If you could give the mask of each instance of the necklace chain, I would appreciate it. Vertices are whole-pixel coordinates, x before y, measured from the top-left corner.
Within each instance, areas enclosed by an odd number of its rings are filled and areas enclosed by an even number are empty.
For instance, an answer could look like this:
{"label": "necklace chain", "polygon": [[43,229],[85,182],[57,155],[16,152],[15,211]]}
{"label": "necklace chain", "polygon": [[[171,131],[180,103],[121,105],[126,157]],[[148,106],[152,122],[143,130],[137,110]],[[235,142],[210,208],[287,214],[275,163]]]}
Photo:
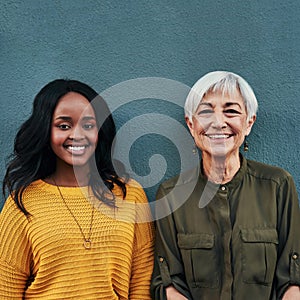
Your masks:
{"label": "necklace chain", "polygon": [[92,245],[91,238],[92,230],[94,215],[94,209],[95,211],[94,204],[92,210],[91,219],[88,236],[86,237],[81,226],[80,225],[74,214],[71,210],[69,206],[67,204],[58,185],[56,183],[54,179],[52,178],[59,193],[61,198],[70,214],[73,218],[77,225],[80,231],[84,241],[83,244],[84,248],[88,250],[91,249]]}

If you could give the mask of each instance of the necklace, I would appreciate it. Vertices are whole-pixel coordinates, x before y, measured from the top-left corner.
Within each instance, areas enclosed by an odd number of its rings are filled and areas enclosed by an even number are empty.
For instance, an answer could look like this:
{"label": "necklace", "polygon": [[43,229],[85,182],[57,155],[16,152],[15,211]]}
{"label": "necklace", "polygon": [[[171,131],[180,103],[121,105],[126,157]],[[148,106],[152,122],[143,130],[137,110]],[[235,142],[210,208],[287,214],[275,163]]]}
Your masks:
{"label": "necklace", "polygon": [[61,198],[70,214],[76,223],[80,231],[83,238],[83,245],[86,250],[90,250],[92,247],[91,236],[93,223],[94,215],[94,211],[95,209],[94,204],[92,210],[91,219],[88,236],[86,237],[81,226],[80,225],[74,214],[71,210],[69,206],[67,204],[65,200],[59,187],[56,183],[54,179],[52,178],[59,193]]}

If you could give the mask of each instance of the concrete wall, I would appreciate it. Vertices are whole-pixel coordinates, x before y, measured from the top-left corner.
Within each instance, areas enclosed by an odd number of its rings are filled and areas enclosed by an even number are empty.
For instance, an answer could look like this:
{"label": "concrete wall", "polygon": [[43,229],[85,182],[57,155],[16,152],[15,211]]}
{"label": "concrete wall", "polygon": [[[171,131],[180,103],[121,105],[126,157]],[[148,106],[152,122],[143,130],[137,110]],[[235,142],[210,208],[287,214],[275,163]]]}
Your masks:
{"label": "concrete wall", "polygon": [[150,201],[153,200],[158,185],[161,181],[194,164],[191,139],[184,124],[182,107],[188,88],[202,75],[213,70],[228,70],[241,74],[250,84],[256,93],[259,103],[258,118],[249,140],[250,150],[246,157],[285,168],[293,175],[299,192],[300,188],[299,160],[300,144],[299,116],[300,72],[300,2],[296,0],[275,1],[261,0],[241,0],[137,1],[75,0],[71,1],[1,0],[0,23],[0,63],[1,115],[0,142],[2,147],[0,165],[0,174],[3,178],[7,157],[12,151],[13,140],[17,129],[30,113],[33,98],[42,86],[54,79],[65,77],[81,80],[89,84],[105,96],[114,114],[119,131],[120,140],[116,155],[127,164],[132,173],[144,186]]}

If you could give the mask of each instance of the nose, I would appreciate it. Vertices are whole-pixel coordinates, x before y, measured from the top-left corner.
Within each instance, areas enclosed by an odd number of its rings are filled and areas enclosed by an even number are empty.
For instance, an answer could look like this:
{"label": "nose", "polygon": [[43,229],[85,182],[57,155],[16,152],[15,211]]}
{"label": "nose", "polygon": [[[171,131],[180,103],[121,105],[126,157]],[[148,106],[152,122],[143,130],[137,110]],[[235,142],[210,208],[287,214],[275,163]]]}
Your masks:
{"label": "nose", "polygon": [[212,125],[213,127],[218,129],[222,129],[227,127],[226,119],[223,113],[219,112],[220,113],[216,112],[215,112],[212,119]]}
{"label": "nose", "polygon": [[80,140],[84,139],[84,135],[83,130],[79,127],[81,126],[75,126],[75,128],[74,126],[70,132],[69,137],[70,140]]}

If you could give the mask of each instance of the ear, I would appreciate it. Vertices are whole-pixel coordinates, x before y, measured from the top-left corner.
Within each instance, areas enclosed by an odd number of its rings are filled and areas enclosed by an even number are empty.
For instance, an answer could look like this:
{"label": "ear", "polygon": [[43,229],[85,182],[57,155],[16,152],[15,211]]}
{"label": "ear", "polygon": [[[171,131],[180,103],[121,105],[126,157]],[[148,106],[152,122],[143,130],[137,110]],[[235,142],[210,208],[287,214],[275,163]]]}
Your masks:
{"label": "ear", "polygon": [[193,138],[194,136],[194,128],[193,123],[186,115],[185,120],[187,125],[192,136]]}
{"label": "ear", "polygon": [[246,133],[246,135],[249,135],[251,131],[253,125],[256,120],[256,115],[253,115],[248,121]]}

